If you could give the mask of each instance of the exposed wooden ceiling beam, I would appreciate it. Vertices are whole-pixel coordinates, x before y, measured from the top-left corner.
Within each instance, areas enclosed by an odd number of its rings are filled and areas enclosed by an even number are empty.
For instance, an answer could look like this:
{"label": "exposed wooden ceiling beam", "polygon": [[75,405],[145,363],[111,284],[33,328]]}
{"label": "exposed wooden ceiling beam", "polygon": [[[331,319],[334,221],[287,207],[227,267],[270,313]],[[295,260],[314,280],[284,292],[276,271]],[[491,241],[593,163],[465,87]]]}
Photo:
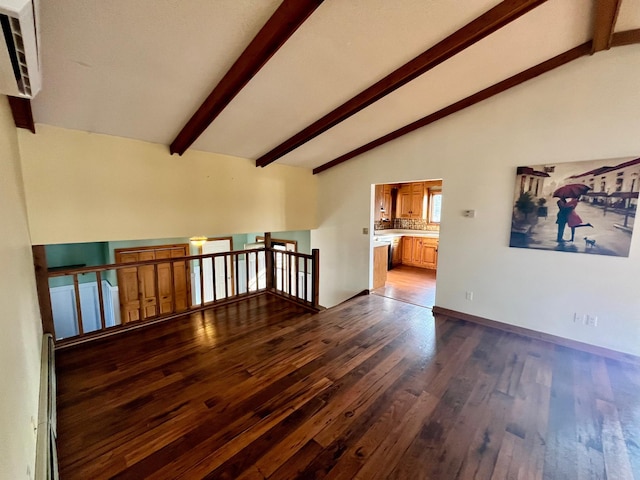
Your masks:
{"label": "exposed wooden ceiling beam", "polygon": [[622,0],[595,0],[595,8],[593,30],[593,37],[592,54],[610,48],[615,25]]}
{"label": "exposed wooden ceiling beam", "polygon": [[619,32],[614,33],[611,44],[612,47],[622,46],[636,44],[640,44],[640,29],[635,29]]}
{"label": "exposed wooden ceiling beam", "polygon": [[35,128],[30,100],[27,98],[8,96],[10,106],[16,127],[30,130],[33,133],[35,133]]}
{"label": "exposed wooden ceiling beam", "polygon": [[181,155],[186,151],[241,90],[257,73],[278,50],[317,8],[324,0],[284,0],[218,84],[180,132],[170,146],[170,152]]}
{"label": "exposed wooden ceiling beam", "polygon": [[[384,144],[478,103],[545,73],[579,58],[588,55],[592,52],[592,42],[587,42],[581,45],[504,80],[407,125],[368,143],[314,169],[312,174],[318,174]],[[640,29],[614,33],[610,47],[615,47],[636,44],[640,44]]]}
{"label": "exposed wooden ceiling beam", "polygon": [[494,32],[515,20],[532,9],[543,3],[547,0],[505,0],[471,22],[360,93],[293,136],[256,160],[256,166],[264,167],[295,149],[375,102]]}

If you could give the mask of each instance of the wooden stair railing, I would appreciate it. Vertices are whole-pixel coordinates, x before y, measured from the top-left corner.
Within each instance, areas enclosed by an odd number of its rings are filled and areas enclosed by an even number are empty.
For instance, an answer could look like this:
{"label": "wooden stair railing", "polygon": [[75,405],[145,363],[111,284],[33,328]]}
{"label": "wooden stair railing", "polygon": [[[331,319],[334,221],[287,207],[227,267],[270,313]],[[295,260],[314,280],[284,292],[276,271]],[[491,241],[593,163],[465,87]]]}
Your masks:
{"label": "wooden stair railing", "polygon": [[[63,269],[46,270],[43,246],[34,246],[34,259],[43,325],[46,331],[53,334],[58,346],[70,345],[143,325],[186,315],[224,304],[263,294],[273,294],[313,311],[319,311],[318,295],[319,279],[319,251],[314,249],[311,255],[274,249],[267,233],[265,240],[265,248],[142,261]],[[117,314],[111,300],[111,289],[104,288],[111,285],[107,280],[112,271],[114,279],[118,270],[135,268],[139,296],[139,319],[122,318],[117,323]],[[73,300],[70,307],[73,318],[62,318],[62,314],[53,310],[50,284],[52,279],[66,278]],[[192,267],[194,274],[187,276],[188,304],[187,309],[176,309],[176,283],[174,279],[174,266],[184,262]],[[162,313],[159,276],[158,268],[170,264],[170,312]],[[151,285],[141,283],[140,267],[153,267],[153,276],[146,275],[145,279],[153,278]],[[57,334],[55,325],[62,321],[68,331],[70,323],[74,334],[69,335]],[[90,299],[82,295],[83,285],[89,285],[92,292]],[[211,274],[211,281],[205,280],[205,269]],[[91,314],[91,320],[87,321],[87,314]],[[152,311],[152,315],[147,315],[147,309]],[[145,290],[148,296],[143,298]]]}

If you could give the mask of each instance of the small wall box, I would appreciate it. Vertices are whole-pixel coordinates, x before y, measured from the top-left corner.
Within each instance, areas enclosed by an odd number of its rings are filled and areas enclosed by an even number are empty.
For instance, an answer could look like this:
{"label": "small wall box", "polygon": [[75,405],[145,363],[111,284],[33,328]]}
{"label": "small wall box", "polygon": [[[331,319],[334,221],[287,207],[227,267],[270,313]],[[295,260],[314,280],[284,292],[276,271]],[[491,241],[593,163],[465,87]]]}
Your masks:
{"label": "small wall box", "polygon": [[475,216],[475,210],[471,209],[469,210],[464,210],[463,212],[463,216],[469,218],[474,218]]}

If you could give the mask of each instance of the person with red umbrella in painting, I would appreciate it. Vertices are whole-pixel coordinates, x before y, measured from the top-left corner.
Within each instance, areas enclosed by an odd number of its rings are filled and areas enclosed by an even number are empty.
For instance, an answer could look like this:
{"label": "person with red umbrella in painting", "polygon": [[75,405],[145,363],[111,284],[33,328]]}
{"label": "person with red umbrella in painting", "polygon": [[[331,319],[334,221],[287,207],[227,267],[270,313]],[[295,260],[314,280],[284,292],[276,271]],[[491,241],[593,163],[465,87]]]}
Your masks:
{"label": "person with red umbrella in painting", "polygon": [[574,242],[575,233],[575,229],[581,227],[593,227],[592,223],[584,223],[580,217],[575,211],[575,209],[579,201],[580,196],[590,190],[589,186],[582,184],[569,184],[559,188],[554,192],[553,197],[559,197],[557,204],[559,209],[556,223],[558,224],[557,243],[565,243],[563,237],[565,228],[567,224],[571,229],[571,242]]}

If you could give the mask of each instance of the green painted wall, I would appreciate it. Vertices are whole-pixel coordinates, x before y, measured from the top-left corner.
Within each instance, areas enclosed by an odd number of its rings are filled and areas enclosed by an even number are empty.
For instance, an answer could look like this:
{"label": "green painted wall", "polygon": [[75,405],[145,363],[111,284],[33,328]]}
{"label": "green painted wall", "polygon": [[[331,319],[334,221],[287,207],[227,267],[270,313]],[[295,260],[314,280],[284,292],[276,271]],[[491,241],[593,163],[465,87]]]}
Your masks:
{"label": "green painted wall", "polygon": [[[94,266],[115,263],[115,249],[132,248],[146,246],[152,246],[189,243],[189,238],[164,238],[162,239],[149,239],[139,240],[49,245],[45,246],[48,268],[83,264],[87,266]],[[299,252],[310,254],[310,231],[305,231],[295,231],[273,232],[272,237],[280,239],[293,240],[297,242]],[[264,232],[229,235],[218,235],[214,238],[225,237],[232,237],[232,250],[243,250],[245,244],[255,242],[256,236],[263,236]],[[69,285],[73,283],[72,277],[57,277],[50,280],[50,287]],[[117,276],[115,270],[104,272],[103,277],[113,286],[117,285]],[[79,276],[79,282],[84,283],[96,281],[93,273]],[[190,251],[192,255],[198,254],[198,248],[191,246]]]}
{"label": "green painted wall", "polygon": [[[62,267],[66,266],[77,265],[96,266],[108,263],[107,242],[94,242],[90,243],[45,245],[48,268]],[[55,277],[49,280],[50,287],[69,285],[73,283],[73,278],[69,276],[63,277]],[[87,274],[85,275],[80,275],[78,279],[80,283],[86,283],[95,281],[95,274]]]}
{"label": "green painted wall", "polygon": [[[272,238],[297,241],[298,252],[300,253],[311,254],[310,230],[305,230],[303,231],[294,231],[272,232]],[[256,236],[264,236],[264,232],[247,234],[248,242],[255,242]]]}

